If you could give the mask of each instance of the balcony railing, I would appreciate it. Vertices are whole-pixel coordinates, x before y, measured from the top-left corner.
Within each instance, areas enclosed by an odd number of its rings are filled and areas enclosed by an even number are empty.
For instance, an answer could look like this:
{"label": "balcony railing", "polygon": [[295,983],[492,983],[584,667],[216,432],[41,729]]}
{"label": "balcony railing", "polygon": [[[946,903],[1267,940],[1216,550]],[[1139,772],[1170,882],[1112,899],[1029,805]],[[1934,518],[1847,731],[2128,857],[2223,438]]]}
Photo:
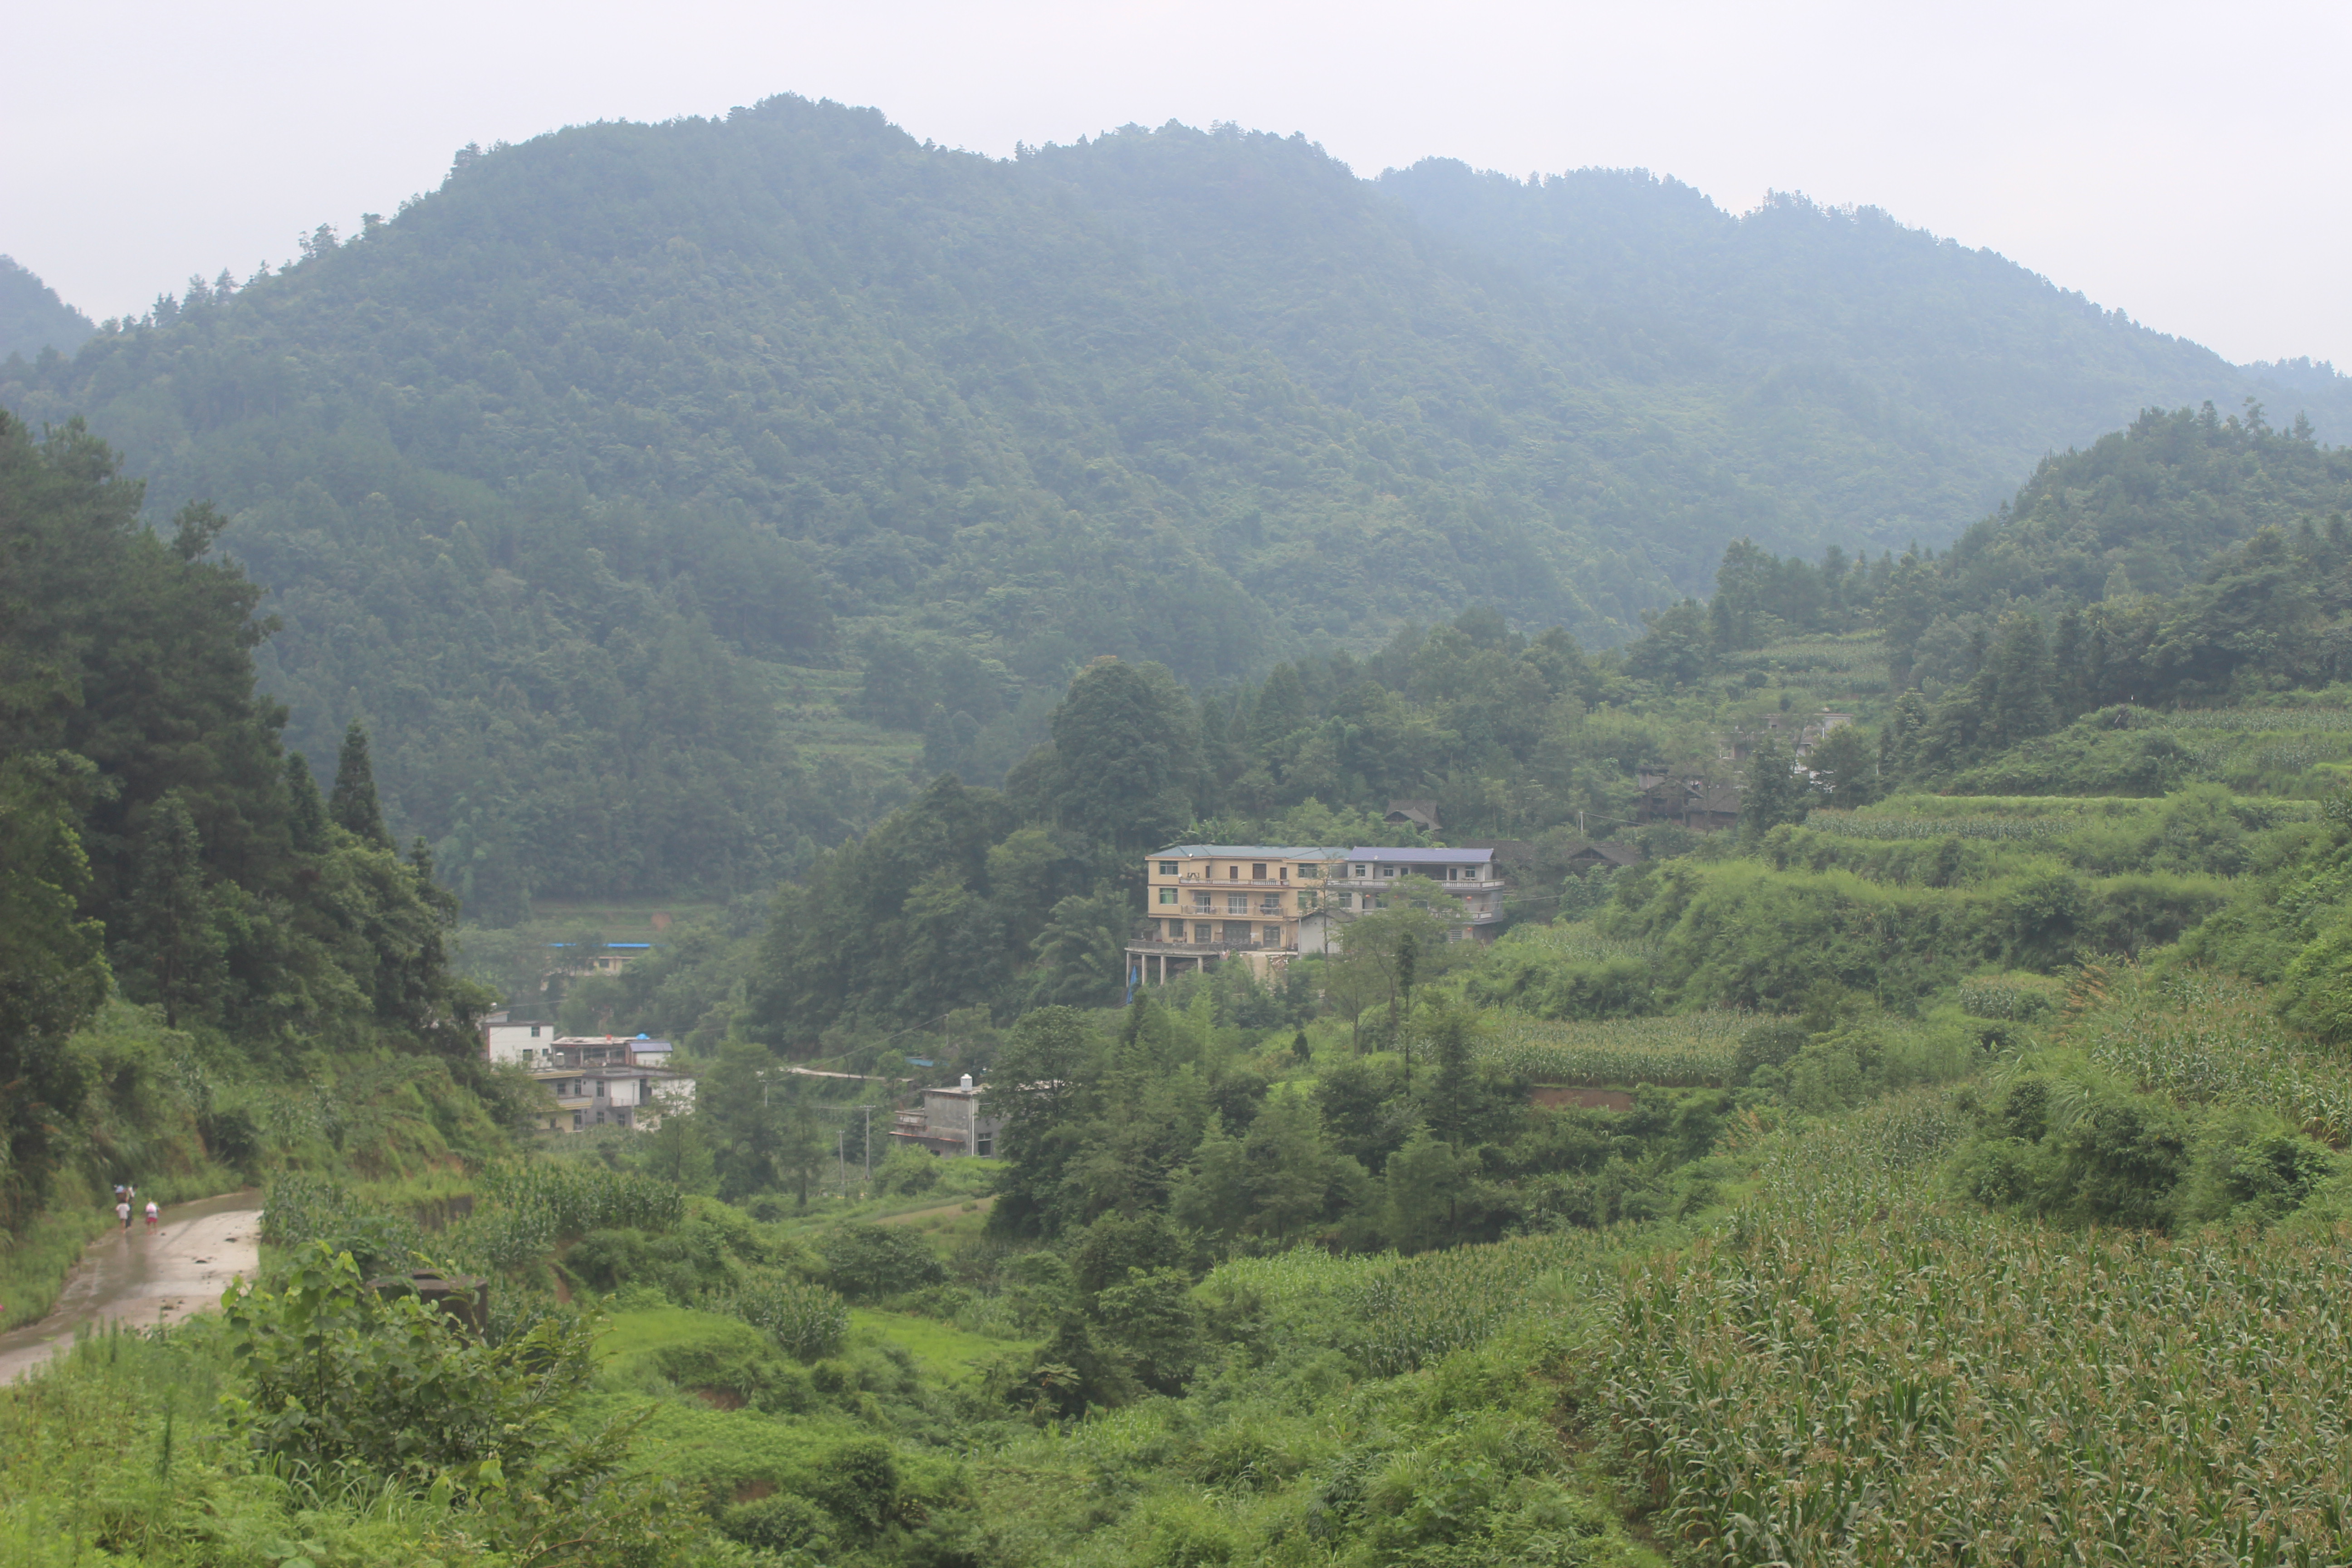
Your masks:
{"label": "balcony railing", "polygon": [[1294,951],[1288,944],[1281,941],[1266,942],[1256,939],[1230,940],[1223,938],[1198,939],[1169,937],[1156,933],[1148,922],[1134,931],[1129,946],[1183,951],[1187,953],[1239,951]]}

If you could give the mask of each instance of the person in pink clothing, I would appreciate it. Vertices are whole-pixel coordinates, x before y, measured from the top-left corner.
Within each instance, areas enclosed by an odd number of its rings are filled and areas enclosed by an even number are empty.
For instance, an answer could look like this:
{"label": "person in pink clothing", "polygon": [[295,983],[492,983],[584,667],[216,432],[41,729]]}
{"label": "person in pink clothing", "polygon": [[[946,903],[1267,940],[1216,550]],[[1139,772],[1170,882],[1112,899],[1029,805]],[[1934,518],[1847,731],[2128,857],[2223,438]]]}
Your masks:
{"label": "person in pink clothing", "polygon": [[121,1222],[123,1231],[127,1236],[130,1230],[133,1210],[128,1198],[117,1201],[116,1211]]}
{"label": "person in pink clothing", "polygon": [[152,1233],[159,1224],[160,1213],[158,1204],[151,1199],[145,1206],[145,1214],[146,1228]]}

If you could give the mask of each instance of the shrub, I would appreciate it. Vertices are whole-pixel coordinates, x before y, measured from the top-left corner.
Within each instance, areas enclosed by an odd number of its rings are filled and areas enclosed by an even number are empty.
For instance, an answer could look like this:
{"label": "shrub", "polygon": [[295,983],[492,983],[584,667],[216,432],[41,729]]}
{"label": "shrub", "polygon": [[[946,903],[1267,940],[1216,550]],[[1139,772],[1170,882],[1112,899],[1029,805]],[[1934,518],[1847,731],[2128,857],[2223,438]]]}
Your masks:
{"label": "shrub", "polygon": [[319,1469],[351,1465],[419,1485],[446,1474],[470,1490],[529,1463],[558,1441],[557,1411],[591,1375],[593,1330],[576,1320],[546,1319],[516,1339],[496,1345],[472,1339],[453,1318],[413,1295],[383,1295],[367,1288],[354,1258],[313,1241],[277,1291],[234,1288],[222,1298],[226,1326],[247,1393],[225,1401],[231,1431],[261,1455],[297,1460]]}
{"label": "shrub", "polygon": [[834,1286],[851,1300],[868,1300],[917,1289],[945,1280],[943,1265],[921,1240],[901,1229],[874,1225],[842,1225],[827,1234],[821,1247]]}
{"label": "shrub", "polygon": [[940,1175],[939,1157],[919,1149],[903,1145],[890,1151],[876,1173],[876,1187],[884,1194],[912,1195],[932,1191],[939,1184]]}
{"label": "shrub", "polygon": [[803,1361],[814,1362],[835,1354],[845,1342],[850,1323],[848,1309],[839,1295],[824,1285],[779,1270],[752,1270],[730,1291],[708,1299],[712,1310],[730,1314],[769,1334],[781,1348]]}

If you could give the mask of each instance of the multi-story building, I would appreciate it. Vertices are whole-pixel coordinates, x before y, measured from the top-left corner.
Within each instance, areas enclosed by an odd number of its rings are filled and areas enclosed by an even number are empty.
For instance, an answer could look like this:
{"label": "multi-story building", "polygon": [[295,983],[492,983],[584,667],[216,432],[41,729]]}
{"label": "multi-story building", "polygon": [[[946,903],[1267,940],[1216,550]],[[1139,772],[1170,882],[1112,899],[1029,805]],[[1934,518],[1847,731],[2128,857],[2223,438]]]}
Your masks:
{"label": "multi-story building", "polygon": [[487,1058],[493,1062],[510,1062],[529,1068],[598,1066],[667,1067],[671,1058],[672,1044],[640,1034],[634,1037],[600,1036],[576,1037],[560,1035],[554,1024],[509,1022],[499,1014],[486,1022],[484,1032]]}
{"label": "multi-story building", "polygon": [[1146,860],[1146,918],[1127,950],[1129,983],[1155,983],[1237,954],[1265,973],[1302,951],[1301,921],[1307,923],[1307,951],[1322,951],[1331,926],[1383,905],[1401,877],[1422,876],[1444,884],[1445,892],[1462,902],[1464,913],[1452,933],[1458,940],[1499,930],[1506,888],[1490,848],[1400,848],[1189,845],[1160,850]]}
{"label": "multi-story building", "polygon": [[985,1106],[986,1089],[976,1086],[971,1074],[963,1074],[958,1086],[923,1089],[921,1108],[898,1110],[890,1136],[895,1141],[946,1156],[991,1156],[1004,1119],[990,1112]]}
{"label": "multi-story building", "polygon": [[616,1065],[591,1066],[556,1065],[534,1068],[530,1076],[549,1088],[557,1104],[554,1112],[542,1113],[546,1131],[577,1131],[602,1125],[614,1125],[641,1131],[653,1131],[666,1110],[688,1110],[693,1107],[697,1084],[691,1077],[668,1069]]}

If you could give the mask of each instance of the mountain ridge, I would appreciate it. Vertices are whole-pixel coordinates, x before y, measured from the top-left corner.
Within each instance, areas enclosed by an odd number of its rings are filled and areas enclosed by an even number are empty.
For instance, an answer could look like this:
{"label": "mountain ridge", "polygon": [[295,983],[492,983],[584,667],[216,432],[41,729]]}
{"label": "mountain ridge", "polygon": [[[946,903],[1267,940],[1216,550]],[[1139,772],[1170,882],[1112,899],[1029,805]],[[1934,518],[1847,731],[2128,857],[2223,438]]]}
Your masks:
{"label": "mountain ridge", "polygon": [[[1365,182],[1303,138],[1164,126],[995,160],[918,143],[876,111],[779,98],[718,120],[584,125],[457,159],[442,187],[345,242],[322,228],[297,264],[236,291],[197,289],[61,359],[0,366],[0,401],[34,424],[83,415],[149,482],[151,513],[207,496],[235,517],[223,542],[268,589],[284,628],[264,655],[265,680],[294,710],[289,740],[319,757],[353,717],[370,721],[388,812],[486,886],[746,889],[854,830],[907,781],[867,773],[814,790],[771,709],[780,664],[857,659],[884,634],[982,672],[936,680],[937,726],[1009,763],[1072,670],[1102,653],[1160,660],[1192,684],[1233,682],[1316,647],[1371,647],[1396,628],[1488,602],[1522,626],[1565,625],[1590,646],[1633,636],[1643,611],[1703,588],[1730,539],[1801,553],[1956,537],[2049,451],[2126,424],[2143,403],[2240,402],[2271,384],[2093,309],[2015,267],[1895,225],[1789,201],[1736,218],[1668,181],[1591,170],[1531,186],[1434,162]],[[2351,405],[2315,367],[2298,374],[2318,426]]]}

